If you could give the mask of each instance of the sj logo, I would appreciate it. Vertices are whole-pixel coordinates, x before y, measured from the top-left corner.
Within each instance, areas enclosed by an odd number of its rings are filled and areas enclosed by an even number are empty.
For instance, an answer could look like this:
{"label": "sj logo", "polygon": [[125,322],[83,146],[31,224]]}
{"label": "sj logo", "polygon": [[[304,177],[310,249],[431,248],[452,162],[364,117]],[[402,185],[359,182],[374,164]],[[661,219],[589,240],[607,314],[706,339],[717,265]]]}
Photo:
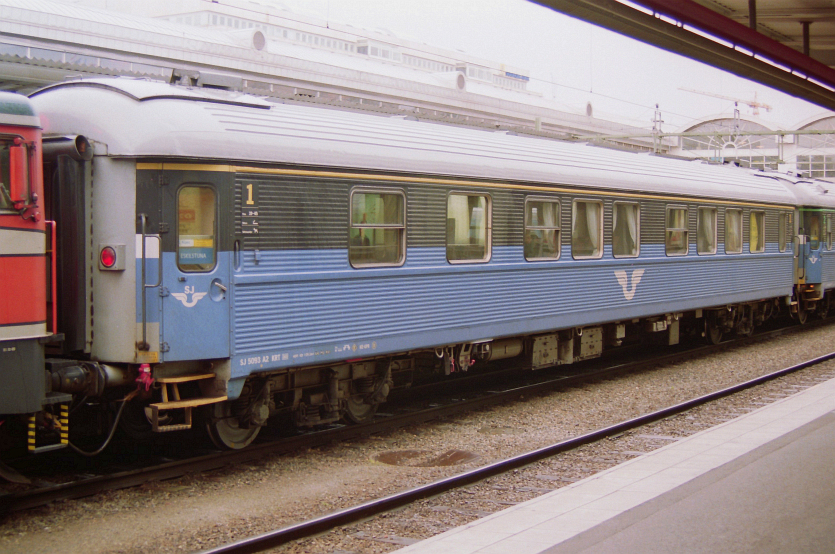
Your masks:
{"label": "sj logo", "polygon": [[631,301],[635,295],[637,286],[640,282],[645,270],[643,269],[637,269],[632,272],[631,281],[631,288],[629,288],[629,280],[627,272],[623,270],[616,270],[614,273],[623,290],[624,297],[627,301]]}
{"label": "sj logo", "polygon": [[[186,286],[184,293],[171,293],[171,295],[182,303],[187,309],[192,307],[208,293],[204,292],[194,292],[194,286]],[[191,301],[188,300],[189,293],[191,296]]]}

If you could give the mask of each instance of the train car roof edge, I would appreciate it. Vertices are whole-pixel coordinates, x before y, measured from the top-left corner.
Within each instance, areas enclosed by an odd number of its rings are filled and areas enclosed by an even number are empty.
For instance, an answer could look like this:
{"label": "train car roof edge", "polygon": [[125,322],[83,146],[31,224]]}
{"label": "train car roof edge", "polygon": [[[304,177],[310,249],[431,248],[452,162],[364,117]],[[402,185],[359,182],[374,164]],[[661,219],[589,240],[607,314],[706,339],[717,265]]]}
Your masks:
{"label": "train car roof edge", "polygon": [[31,101],[42,116],[46,133],[81,134],[95,142],[107,144],[108,157],[173,158],[180,160],[219,160],[239,164],[285,164],[305,168],[324,168],[490,180],[499,182],[568,185],[654,194],[702,197],[766,203],[797,204],[796,191],[805,187],[791,186],[780,180],[756,178],[756,171],[615,150],[553,140],[293,103],[276,103],[241,93],[184,87],[143,80],[117,78],[82,80],[53,85],[32,93]]}

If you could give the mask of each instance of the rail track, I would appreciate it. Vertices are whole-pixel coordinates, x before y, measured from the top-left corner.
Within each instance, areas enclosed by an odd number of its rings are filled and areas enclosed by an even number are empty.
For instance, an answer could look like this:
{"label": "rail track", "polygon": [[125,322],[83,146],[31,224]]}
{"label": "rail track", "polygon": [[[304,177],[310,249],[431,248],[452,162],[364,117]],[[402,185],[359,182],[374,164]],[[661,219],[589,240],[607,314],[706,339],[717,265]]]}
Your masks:
{"label": "rail track", "polygon": [[[591,382],[645,369],[648,364],[655,365],[706,354],[748,341],[766,340],[771,337],[804,329],[796,326],[773,330],[731,343],[676,350],[663,356],[643,357],[626,363],[614,362],[569,366],[574,372],[556,374],[543,371],[526,374],[527,383],[520,385],[515,382],[502,390],[491,387],[511,375],[520,375],[511,371],[492,374],[487,386],[477,391],[472,387],[484,377],[476,375],[442,384],[447,395],[454,394],[454,399],[398,414],[382,415],[373,421],[362,425],[340,426],[265,443],[254,444],[245,450],[229,452],[215,452],[195,457],[84,478],[61,484],[43,486],[0,496],[0,514],[41,506],[54,501],[88,496],[102,491],[129,487],[152,481],[168,479],[243,463],[272,455],[278,455],[359,437],[382,433],[510,401],[524,395],[532,395],[581,385]],[[429,385],[410,391],[408,395],[416,405],[422,402],[417,400],[437,391]],[[477,480],[485,477],[472,477]]]}
{"label": "rail track", "polygon": [[368,502],[327,515],[204,551],[200,554],[239,554],[259,552],[291,542],[321,534],[337,527],[354,523],[412,504],[426,498],[437,496],[489,478],[505,474],[558,454],[609,438],[663,419],[689,411],[719,399],[724,398],[801,370],[835,359],[835,352],[789,367],[659,410],[634,418],[542,448],[405,491]]}

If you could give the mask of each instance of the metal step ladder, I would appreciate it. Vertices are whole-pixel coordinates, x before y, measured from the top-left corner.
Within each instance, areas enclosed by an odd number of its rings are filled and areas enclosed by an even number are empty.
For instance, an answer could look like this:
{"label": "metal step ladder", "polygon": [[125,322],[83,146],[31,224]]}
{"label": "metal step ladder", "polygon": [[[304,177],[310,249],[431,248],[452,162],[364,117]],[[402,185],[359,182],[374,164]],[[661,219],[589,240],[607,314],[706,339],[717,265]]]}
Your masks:
{"label": "metal step ladder", "polygon": [[[161,384],[162,402],[154,403],[149,406],[151,411],[150,416],[153,432],[166,432],[191,429],[192,425],[192,408],[204,405],[213,404],[227,400],[227,396],[207,397],[188,399],[182,400],[177,386],[181,383],[216,378],[215,373],[157,378],[156,382]],[[185,409],[185,424],[161,424],[159,415],[161,411],[173,410],[176,409]]]}

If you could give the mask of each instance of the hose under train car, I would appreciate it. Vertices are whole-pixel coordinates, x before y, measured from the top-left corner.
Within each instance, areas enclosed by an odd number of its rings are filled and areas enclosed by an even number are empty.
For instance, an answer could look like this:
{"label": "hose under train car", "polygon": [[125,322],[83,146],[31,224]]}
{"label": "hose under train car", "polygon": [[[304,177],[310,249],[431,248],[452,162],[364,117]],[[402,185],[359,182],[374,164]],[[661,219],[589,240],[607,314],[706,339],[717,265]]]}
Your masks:
{"label": "hose under train car", "polygon": [[139,389],[136,389],[122,399],[122,403],[115,418],[108,436],[102,445],[94,451],[90,452],[83,450],[72,443],[68,443],[68,446],[74,451],[82,456],[93,457],[102,453],[110,443],[115,434],[120,419],[126,405],[139,393]]}

